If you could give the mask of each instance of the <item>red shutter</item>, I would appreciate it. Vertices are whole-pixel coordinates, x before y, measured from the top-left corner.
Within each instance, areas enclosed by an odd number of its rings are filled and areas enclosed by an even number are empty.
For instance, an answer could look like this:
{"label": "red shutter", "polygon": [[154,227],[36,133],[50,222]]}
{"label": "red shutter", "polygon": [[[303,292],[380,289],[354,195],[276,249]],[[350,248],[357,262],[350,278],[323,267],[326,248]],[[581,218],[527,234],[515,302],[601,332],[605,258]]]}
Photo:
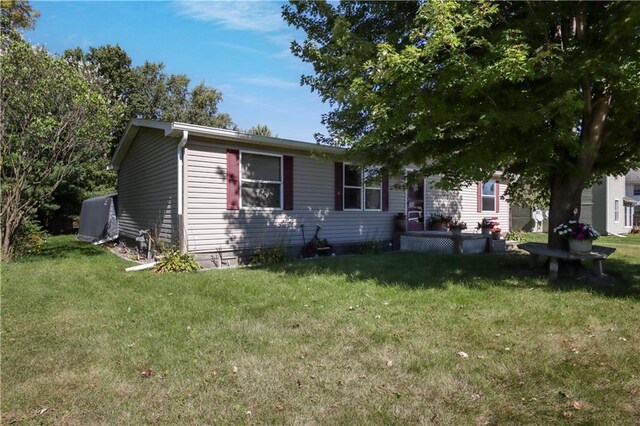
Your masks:
{"label": "red shutter", "polygon": [[382,211],[388,211],[389,209],[389,182],[387,178],[384,178],[382,182]]}
{"label": "red shutter", "polygon": [[494,190],[495,196],[495,209],[496,213],[499,213],[499,209],[500,193],[499,188],[500,190],[500,184],[498,180],[496,180],[495,183],[495,192]]}
{"label": "red shutter", "polygon": [[289,156],[283,156],[283,210],[293,210],[294,199],[293,195],[294,195],[293,181],[294,177],[293,172],[293,157]]}
{"label": "red shutter", "polygon": [[334,179],[335,199],[335,211],[343,211],[343,162],[336,162],[334,167],[335,173]]}
{"label": "red shutter", "polygon": [[239,175],[240,170],[239,151],[228,149],[227,152],[227,172],[226,176],[227,184],[227,210],[239,210],[239,192],[240,188]]}
{"label": "red shutter", "polygon": [[480,213],[482,212],[482,182],[480,181],[478,182],[477,183],[477,212]]}

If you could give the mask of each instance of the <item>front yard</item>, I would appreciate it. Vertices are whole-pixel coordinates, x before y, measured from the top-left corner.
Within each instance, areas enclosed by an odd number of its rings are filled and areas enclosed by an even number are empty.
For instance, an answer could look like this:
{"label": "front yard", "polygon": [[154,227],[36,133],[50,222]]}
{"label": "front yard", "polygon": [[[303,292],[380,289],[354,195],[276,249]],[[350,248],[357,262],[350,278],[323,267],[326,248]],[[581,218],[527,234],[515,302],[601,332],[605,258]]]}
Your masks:
{"label": "front yard", "polygon": [[2,266],[2,423],[117,424],[159,423],[168,424],[241,423],[408,424],[562,423],[637,424],[640,413],[640,235],[627,238],[602,238],[598,244],[617,246],[617,251],[604,265],[611,278],[605,283],[588,280],[550,284],[544,276],[530,273],[526,256],[455,256],[394,253],[294,261],[279,267],[212,271],[175,275],[148,272],[124,273],[127,263],[104,249],[75,241],[72,237],[52,237],[41,257]]}

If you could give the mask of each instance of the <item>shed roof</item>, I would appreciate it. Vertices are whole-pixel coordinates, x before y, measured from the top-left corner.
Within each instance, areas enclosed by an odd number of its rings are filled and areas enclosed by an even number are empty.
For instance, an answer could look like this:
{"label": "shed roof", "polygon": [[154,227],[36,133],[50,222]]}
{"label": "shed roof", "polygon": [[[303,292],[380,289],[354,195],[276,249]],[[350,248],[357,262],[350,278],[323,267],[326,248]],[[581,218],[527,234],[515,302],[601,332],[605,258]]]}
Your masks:
{"label": "shed roof", "polygon": [[109,166],[109,170],[117,170],[125,157],[130,145],[141,128],[148,128],[162,130],[166,136],[180,138],[186,130],[190,136],[199,136],[206,139],[231,141],[242,144],[259,145],[278,149],[299,151],[307,153],[317,152],[321,153],[339,155],[344,153],[345,149],[307,142],[252,134],[231,130],[179,122],[168,122],[138,119],[133,119],[127,127],[114,153]]}

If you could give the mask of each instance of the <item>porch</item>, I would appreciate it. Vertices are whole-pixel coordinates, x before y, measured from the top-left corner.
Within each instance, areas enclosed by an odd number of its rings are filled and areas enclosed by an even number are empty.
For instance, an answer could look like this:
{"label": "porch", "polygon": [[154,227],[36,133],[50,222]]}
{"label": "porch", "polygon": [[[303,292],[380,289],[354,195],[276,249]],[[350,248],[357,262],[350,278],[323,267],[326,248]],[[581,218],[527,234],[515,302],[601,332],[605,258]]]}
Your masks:
{"label": "porch", "polygon": [[506,242],[503,240],[494,240],[490,235],[486,235],[479,233],[468,233],[454,234],[449,231],[410,231],[403,233],[400,237],[400,250],[405,251],[425,253],[460,254],[472,254],[502,252],[506,252]]}

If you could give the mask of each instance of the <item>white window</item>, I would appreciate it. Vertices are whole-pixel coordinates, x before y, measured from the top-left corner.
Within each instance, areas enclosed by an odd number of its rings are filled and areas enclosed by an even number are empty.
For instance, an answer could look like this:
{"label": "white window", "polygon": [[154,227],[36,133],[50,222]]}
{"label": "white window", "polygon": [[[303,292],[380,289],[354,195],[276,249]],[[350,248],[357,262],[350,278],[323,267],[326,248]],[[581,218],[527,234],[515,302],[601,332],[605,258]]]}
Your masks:
{"label": "white window", "polygon": [[380,211],[382,208],[382,191],[381,180],[374,178],[377,168],[373,167],[368,167],[362,168],[356,165],[350,164],[344,164],[344,192],[344,210],[361,210]]}
{"label": "white window", "polygon": [[490,180],[482,182],[482,212],[488,211],[495,212],[496,210],[496,182],[494,179],[490,179]]}
{"label": "white window", "polygon": [[619,199],[615,199],[614,202],[614,221],[615,223],[619,223],[620,219],[620,203]]}
{"label": "white window", "polygon": [[274,208],[278,209],[282,208],[282,156],[269,155],[241,152],[240,168],[241,200],[241,207],[246,208]]}
{"label": "white window", "polygon": [[634,210],[633,206],[629,205],[625,205],[624,208],[624,218],[625,216],[624,225],[626,227],[632,227],[633,223],[633,210]]}

